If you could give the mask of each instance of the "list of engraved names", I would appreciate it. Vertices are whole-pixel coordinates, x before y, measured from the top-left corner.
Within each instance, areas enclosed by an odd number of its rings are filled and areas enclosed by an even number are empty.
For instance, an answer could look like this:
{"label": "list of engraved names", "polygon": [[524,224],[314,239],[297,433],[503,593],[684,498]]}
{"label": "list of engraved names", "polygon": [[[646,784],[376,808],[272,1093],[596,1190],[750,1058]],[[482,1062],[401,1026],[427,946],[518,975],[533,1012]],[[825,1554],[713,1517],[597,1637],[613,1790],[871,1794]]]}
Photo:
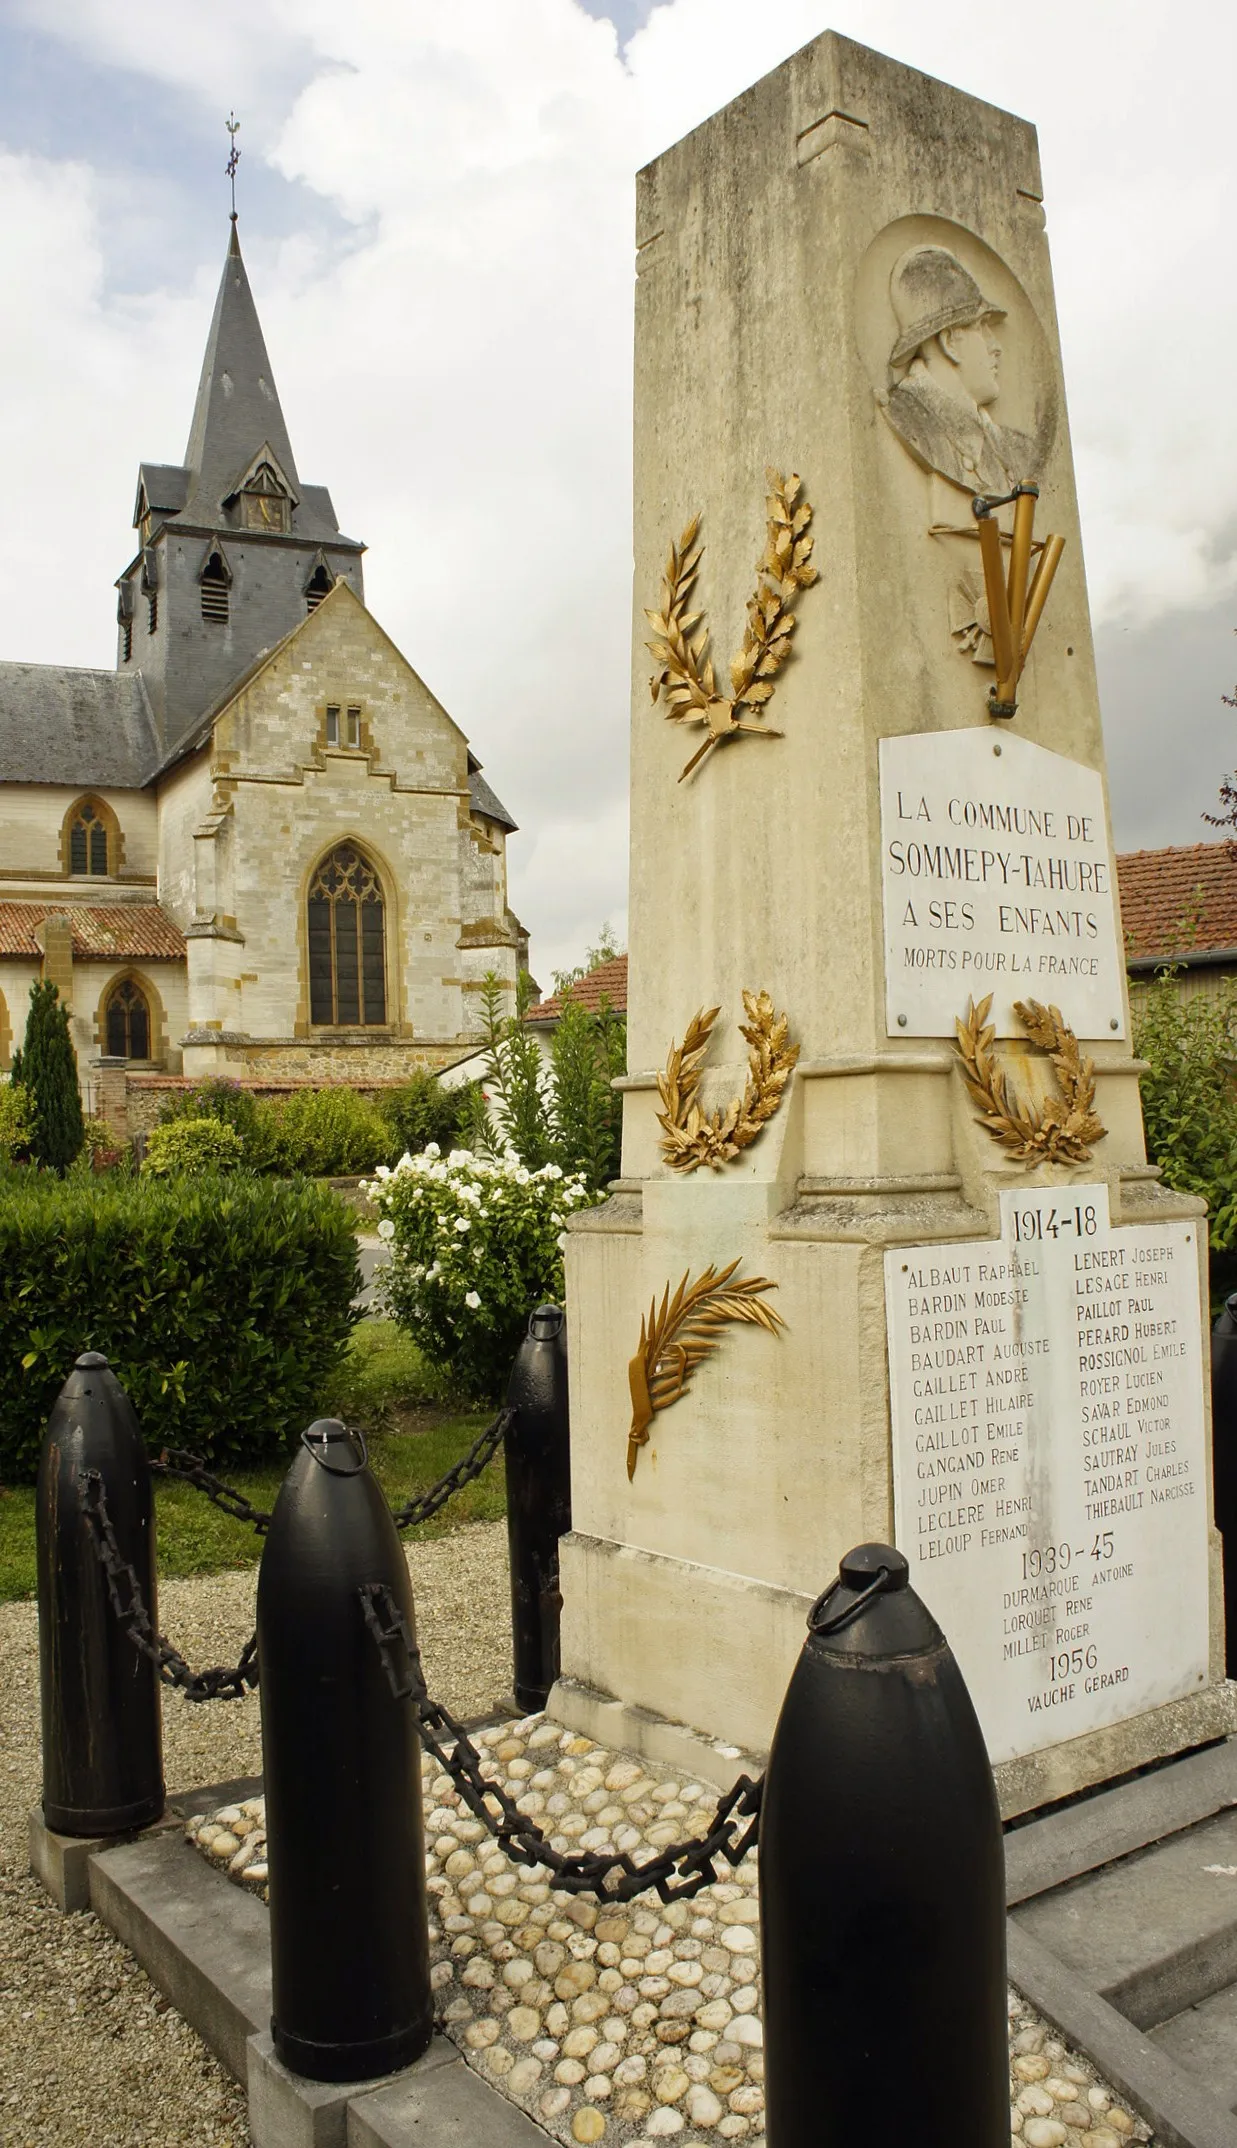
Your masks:
{"label": "list of engraved names", "polygon": [[1102,784],[1098,773],[1011,733],[997,739],[987,728],[891,737],[880,741],[882,867],[886,954],[887,1029],[890,1035],[951,1036],[969,998],[993,997],[992,1019],[1000,1036],[1022,1034],[1013,1003],[1030,998],[1057,1004],[1078,1036],[1113,1039],[1124,1034],[1124,1000]]}
{"label": "list of engraved names", "polygon": [[890,1251],[886,1263],[897,1543],[911,1562],[911,1579],[952,1642],[996,1763],[1142,1712],[1203,1684],[1208,1663],[1207,1491],[1196,1231],[1188,1222],[1111,1227],[1103,1185],[1002,1193],[1002,1239]]}

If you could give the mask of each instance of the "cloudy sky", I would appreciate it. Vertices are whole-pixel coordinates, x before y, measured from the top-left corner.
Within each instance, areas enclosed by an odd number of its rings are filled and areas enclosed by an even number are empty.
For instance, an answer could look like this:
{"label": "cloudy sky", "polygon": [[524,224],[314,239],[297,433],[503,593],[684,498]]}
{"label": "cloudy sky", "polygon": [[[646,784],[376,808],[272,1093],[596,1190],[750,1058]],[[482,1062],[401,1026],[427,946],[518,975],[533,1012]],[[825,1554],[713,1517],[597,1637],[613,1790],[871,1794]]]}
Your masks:
{"label": "cloudy sky", "polygon": [[138,459],[179,461],[227,234],[226,113],[240,113],[242,239],[301,472],[331,486],[343,528],[366,539],[369,603],[465,729],[518,821],[511,881],[540,975],[578,956],[604,917],[622,930],[625,914],[631,263],[634,170],[822,29],[831,26],[1038,122],[1098,649],[1119,848],[1198,840],[1222,772],[1237,764],[1237,716],[1220,702],[1237,680],[1237,289],[1231,231],[1237,184],[1237,6],[1216,0],[1047,0],[1017,11],[956,0],[517,0],[174,0],[136,11],[114,0],[0,0],[0,468],[0,656],[111,667],[116,577],[127,558]]}

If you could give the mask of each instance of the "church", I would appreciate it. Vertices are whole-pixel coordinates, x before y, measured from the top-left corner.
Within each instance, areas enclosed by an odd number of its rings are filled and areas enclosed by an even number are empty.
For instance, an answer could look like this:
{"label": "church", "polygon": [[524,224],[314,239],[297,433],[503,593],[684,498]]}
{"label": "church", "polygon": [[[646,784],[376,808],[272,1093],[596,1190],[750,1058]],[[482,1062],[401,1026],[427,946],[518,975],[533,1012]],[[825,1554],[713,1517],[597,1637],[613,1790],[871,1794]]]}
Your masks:
{"label": "church", "polygon": [[286,1080],[368,1086],[456,1060],[480,1034],[480,985],[494,971],[512,996],[528,941],[507,903],[506,843],[515,826],[461,731],[364,605],[361,542],[340,532],[328,489],[299,477],[233,222],[183,463],[140,465],[134,514],[138,548],[118,580],[116,668],[112,672],[0,661],[0,1072],[22,1039],[30,983],[49,976],[67,1005],[85,1094],[120,1118],[128,1078],[224,1076],[282,1087]]}

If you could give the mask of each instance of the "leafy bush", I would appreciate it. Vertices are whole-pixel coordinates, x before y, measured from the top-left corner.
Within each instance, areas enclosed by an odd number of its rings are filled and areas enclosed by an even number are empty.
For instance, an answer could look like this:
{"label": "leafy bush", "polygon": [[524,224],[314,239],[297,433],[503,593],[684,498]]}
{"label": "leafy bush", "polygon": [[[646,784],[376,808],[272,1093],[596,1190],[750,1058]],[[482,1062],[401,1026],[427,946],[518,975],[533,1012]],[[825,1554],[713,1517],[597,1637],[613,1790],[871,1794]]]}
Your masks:
{"label": "leafy bush", "polygon": [[160,1125],[183,1120],[215,1119],[232,1127],[247,1148],[256,1135],[262,1106],[252,1093],[238,1082],[224,1077],[208,1077],[186,1089],[166,1096],[160,1110]]}
{"label": "leafy bush", "polygon": [[1215,990],[1183,997],[1177,987],[1178,973],[1170,968],[1157,973],[1152,983],[1136,995],[1133,1007],[1133,1042],[1135,1053],[1150,1064],[1140,1083],[1148,1158],[1161,1166],[1165,1183],[1178,1191],[1203,1197],[1208,1202],[1212,1297],[1219,1301],[1237,1285],[1237,983],[1226,979]]}
{"label": "leafy bush", "polygon": [[245,1159],[245,1148],[239,1133],[223,1119],[210,1117],[176,1119],[151,1130],[141,1168],[143,1172],[154,1176],[181,1177],[233,1172],[241,1168]]}
{"label": "leafy bush", "polygon": [[210,1118],[231,1127],[242,1141],[245,1166],[254,1173],[287,1176],[343,1176],[365,1172],[401,1153],[399,1136],[388,1117],[366,1098],[346,1086],[299,1090],[281,1099],[259,1098],[235,1081],[215,1077],[168,1098],[160,1113],[161,1125]]}
{"label": "leafy bush", "polygon": [[68,1010],[61,1003],[56,985],[45,978],[32,984],[23,1048],[14,1058],[10,1081],[26,1089],[35,1119],[29,1153],[41,1165],[62,1172],[73,1162],[83,1144],[83,1122],[76,1057],[70,1036]]}
{"label": "leafy bush", "polygon": [[7,1181],[0,1207],[0,1473],[9,1483],[33,1479],[46,1416],[77,1355],[86,1347],[104,1351],[137,1410],[152,1452],[165,1443],[188,1446],[221,1461],[277,1456],[314,1416],[339,1369],[356,1315],[351,1303],[360,1284],[351,1219],[329,1189],[248,1179],[55,1181],[46,1176]]}
{"label": "leafy bush", "polygon": [[420,1153],[431,1141],[446,1149],[459,1145],[472,1121],[479,1095],[478,1085],[472,1082],[448,1090],[430,1069],[418,1069],[403,1086],[383,1096],[377,1107],[392,1129],[392,1156]]}
{"label": "leafy bush", "polygon": [[298,1091],[279,1103],[260,1106],[260,1116],[271,1115],[266,1128],[274,1161],[272,1167],[286,1175],[341,1176],[369,1171],[393,1155],[394,1139],[391,1127],[373,1103],[347,1087]]}
{"label": "leafy bush", "polygon": [[34,1133],[34,1112],[28,1093],[22,1085],[9,1082],[0,1086],[0,1161],[7,1162],[28,1156]]}
{"label": "leafy bush", "polygon": [[390,1264],[378,1274],[380,1299],[428,1359],[468,1396],[493,1399],[501,1394],[530,1312],[540,1300],[563,1298],[563,1252],[567,1217],[593,1199],[580,1177],[567,1177],[554,1162],[532,1172],[515,1157],[492,1158],[459,1149],[445,1159],[432,1143],[417,1158],[405,1156],[393,1170],[381,1168],[367,1190],[380,1215],[378,1232],[391,1246]]}

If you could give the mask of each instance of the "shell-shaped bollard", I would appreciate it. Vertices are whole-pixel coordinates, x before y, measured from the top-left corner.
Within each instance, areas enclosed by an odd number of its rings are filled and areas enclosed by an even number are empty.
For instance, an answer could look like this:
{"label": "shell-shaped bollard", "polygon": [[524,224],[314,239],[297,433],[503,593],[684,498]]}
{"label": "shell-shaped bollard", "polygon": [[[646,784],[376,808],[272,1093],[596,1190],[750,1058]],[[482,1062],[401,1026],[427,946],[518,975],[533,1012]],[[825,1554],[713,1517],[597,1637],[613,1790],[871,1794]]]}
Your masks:
{"label": "shell-shaped bollard", "polygon": [[136,1649],[128,1631],[118,1621],[96,1550],[97,1534],[81,1503],[88,1473],[97,1472],[119,1551],[136,1572],[152,1627],[156,1619],[154,1528],[151,1480],[137,1417],[103,1355],[90,1351],[80,1355],[51,1412],[40,1459],[36,1506],[44,1818],[48,1828],[75,1836],[104,1836],[138,1829],[158,1819],[165,1808],[158,1667]]}
{"label": "shell-shaped bollard", "polygon": [[948,1643],[908,1581],[907,1561],[892,1547],[866,1544],[846,1555],[838,1579],[817,1603],[777,1724],[768,1763],[759,1839],[768,2148],[847,2148],[872,2134],[924,2148],[1009,2148],[1009,2117],[1003,1847],[995,1789],[978,1720]]}
{"label": "shell-shaped bollard", "polygon": [[1223,1537],[1224,1598],[1226,1633],[1226,1670],[1230,1679],[1237,1675],[1237,1293],[1229,1297],[1213,1327],[1211,1351],[1212,1438],[1215,1522]]}
{"label": "shell-shaped bollard", "polygon": [[412,1702],[394,1695],[359,1595],[365,1584],[385,1584],[413,1632],[413,1602],[407,1567],[394,1522],[359,1441],[334,1419],[311,1425],[278,1494],[258,1574],[257,1623],[271,1918],[274,2044],[287,2068],[310,2079],[340,2082],[384,2075],[413,2062],[429,2045],[432,2029],[419,1746]]}
{"label": "shell-shaped bollard", "polygon": [[561,1600],[559,1581],[559,1539],[571,1526],[570,1453],[566,1324],[562,1308],[544,1303],[531,1314],[526,1335],[513,1362],[505,1400],[519,1412],[504,1440],[513,1642],[513,1689],[518,1704],[530,1712],[542,1709],[559,1671]]}

